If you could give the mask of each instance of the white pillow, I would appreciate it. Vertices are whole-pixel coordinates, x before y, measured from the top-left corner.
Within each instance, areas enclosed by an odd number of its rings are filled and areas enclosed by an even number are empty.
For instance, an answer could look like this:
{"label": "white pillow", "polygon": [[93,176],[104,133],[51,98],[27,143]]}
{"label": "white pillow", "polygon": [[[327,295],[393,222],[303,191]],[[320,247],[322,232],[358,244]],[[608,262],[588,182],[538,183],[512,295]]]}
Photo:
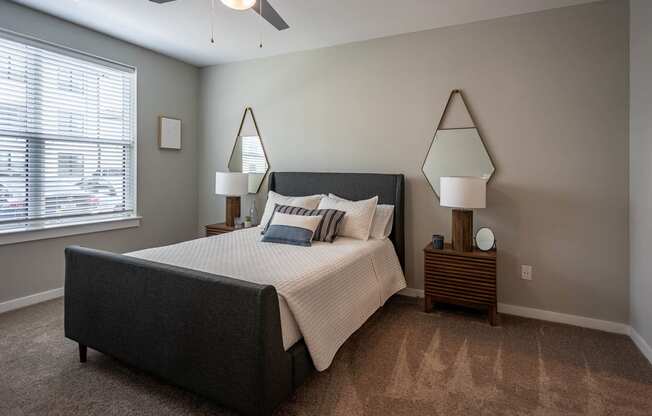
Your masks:
{"label": "white pillow", "polygon": [[[375,239],[381,239],[388,238],[392,231],[393,225],[394,206],[386,204],[378,204],[375,211],[372,223],[369,237]],[[331,199],[349,201],[332,193],[327,196]]]}
{"label": "white pillow", "polygon": [[259,226],[264,228],[269,221],[273,213],[276,204],[294,206],[309,209],[309,210],[316,209],[323,196],[322,194],[317,195],[297,197],[287,197],[272,191],[269,191],[267,200],[261,221]]}
{"label": "white pillow", "polygon": [[392,231],[393,225],[394,205],[381,204],[377,205],[372,224],[369,238],[380,239],[388,238]]}
{"label": "white pillow", "polygon": [[368,240],[375,211],[377,205],[378,197],[376,196],[370,199],[359,201],[354,201],[338,200],[327,197],[323,198],[319,204],[318,209],[334,209],[346,212],[339,229],[338,236],[344,236],[362,240]]}

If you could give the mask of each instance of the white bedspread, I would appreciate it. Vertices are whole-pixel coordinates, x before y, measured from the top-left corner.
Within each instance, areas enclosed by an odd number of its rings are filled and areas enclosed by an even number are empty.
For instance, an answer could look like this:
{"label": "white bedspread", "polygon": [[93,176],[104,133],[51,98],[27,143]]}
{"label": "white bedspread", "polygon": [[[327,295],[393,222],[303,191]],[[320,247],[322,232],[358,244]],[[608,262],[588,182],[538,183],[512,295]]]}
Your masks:
{"label": "white bedspread", "polygon": [[[262,284],[272,284],[278,292],[284,342],[286,349],[303,336],[316,368],[321,372],[329,367],[338,349],[389,297],[406,286],[404,277],[392,243],[388,239],[363,241],[346,238],[337,238],[333,244],[314,242],[312,248],[260,242],[260,229],[254,228],[216,236],[194,240],[168,246],[127,253],[131,256]],[[291,313],[283,311],[285,302]]]}

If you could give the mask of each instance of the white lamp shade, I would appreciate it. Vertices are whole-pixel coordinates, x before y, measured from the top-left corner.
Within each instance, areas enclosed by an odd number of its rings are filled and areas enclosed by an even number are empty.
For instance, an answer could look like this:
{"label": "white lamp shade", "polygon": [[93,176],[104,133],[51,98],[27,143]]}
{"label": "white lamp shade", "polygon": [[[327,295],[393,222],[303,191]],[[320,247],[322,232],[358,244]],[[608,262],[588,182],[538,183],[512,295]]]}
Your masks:
{"label": "white lamp shade", "polygon": [[217,195],[232,196],[237,196],[246,195],[248,192],[248,174],[244,173],[228,172],[216,172],[215,181],[215,192]]}
{"label": "white lamp shade", "polygon": [[256,2],[256,0],[221,0],[222,3],[228,7],[237,10],[246,10],[254,6]]}
{"label": "white lamp shade", "polygon": [[486,208],[486,180],[479,177],[467,177],[460,176],[456,177],[440,177],[440,206],[471,209],[476,208]]}

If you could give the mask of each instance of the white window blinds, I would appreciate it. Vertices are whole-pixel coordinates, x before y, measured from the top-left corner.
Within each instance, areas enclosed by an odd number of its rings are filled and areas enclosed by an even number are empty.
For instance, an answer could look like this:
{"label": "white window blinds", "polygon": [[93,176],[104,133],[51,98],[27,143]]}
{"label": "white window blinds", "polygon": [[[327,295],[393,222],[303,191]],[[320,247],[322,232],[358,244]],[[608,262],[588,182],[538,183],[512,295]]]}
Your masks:
{"label": "white window blinds", "polygon": [[91,220],[96,216],[133,215],[135,208],[135,135],[134,128],[135,106],[135,74],[133,69],[55,47],[0,32],[0,231],[18,229],[51,222]]}
{"label": "white window blinds", "polygon": [[265,173],[267,170],[267,161],[264,153],[259,136],[242,136],[242,173]]}

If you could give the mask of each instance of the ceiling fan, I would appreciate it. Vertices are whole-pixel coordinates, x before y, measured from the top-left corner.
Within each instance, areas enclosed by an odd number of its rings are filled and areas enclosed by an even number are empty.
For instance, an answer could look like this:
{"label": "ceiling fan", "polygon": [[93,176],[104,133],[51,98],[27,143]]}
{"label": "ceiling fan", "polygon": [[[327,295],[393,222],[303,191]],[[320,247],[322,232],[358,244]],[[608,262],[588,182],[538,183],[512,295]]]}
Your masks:
{"label": "ceiling fan", "polygon": [[[267,0],[219,0],[227,7],[237,10],[243,10],[252,9],[273,26],[280,31],[290,28],[289,26]],[[177,0],[150,0],[150,1],[161,4],[171,2]]]}

